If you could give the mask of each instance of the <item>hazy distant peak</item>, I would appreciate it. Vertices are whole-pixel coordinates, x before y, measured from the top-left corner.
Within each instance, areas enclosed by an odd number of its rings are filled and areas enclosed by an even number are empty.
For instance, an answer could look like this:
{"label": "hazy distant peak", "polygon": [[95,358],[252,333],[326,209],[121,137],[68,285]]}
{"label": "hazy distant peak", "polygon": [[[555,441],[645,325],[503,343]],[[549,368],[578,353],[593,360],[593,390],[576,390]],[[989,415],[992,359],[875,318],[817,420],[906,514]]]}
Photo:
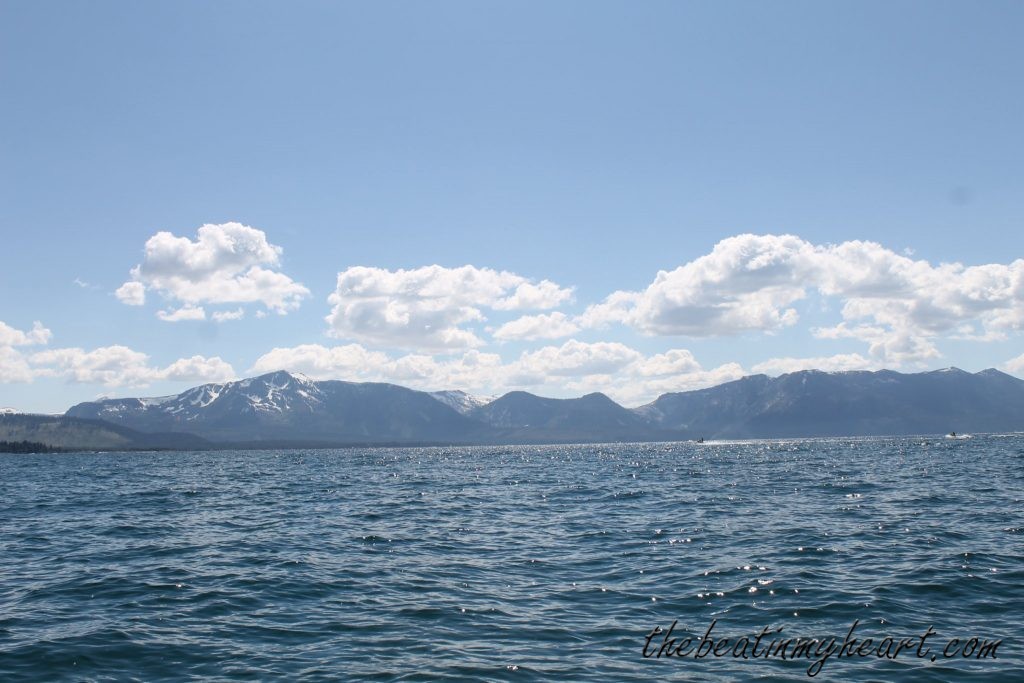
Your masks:
{"label": "hazy distant peak", "polygon": [[579,400],[594,404],[607,403],[618,404],[605,394],[601,392],[591,392],[591,393],[581,396]]}

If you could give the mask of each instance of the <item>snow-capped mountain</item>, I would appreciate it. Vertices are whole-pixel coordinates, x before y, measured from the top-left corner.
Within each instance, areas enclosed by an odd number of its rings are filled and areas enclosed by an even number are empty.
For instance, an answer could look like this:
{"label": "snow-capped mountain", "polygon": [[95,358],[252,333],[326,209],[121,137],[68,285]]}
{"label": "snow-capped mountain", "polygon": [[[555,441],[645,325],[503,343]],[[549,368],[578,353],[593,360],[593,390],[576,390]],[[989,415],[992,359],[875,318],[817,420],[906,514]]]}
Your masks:
{"label": "snow-capped mountain", "polygon": [[258,442],[297,445],[329,445],[383,443],[538,443],[696,438],[738,438],[945,433],[949,431],[1011,431],[1024,429],[1024,381],[993,369],[974,373],[953,369],[913,374],[857,371],[839,372],[800,371],[773,378],[759,374],[703,390],[666,394],[646,406],[628,410],[600,393],[573,399],[551,399],[516,391],[491,401],[455,390],[427,393],[389,384],[318,381],[281,371],[235,382],[203,385],[173,396],[102,400],[76,405],[67,412],[67,417],[99,420],[147,433],[187,433],[221,445]]}
{"label": "snow-capped mountain", "polygon": [[67,413],[74,417],[85,417],[116,422],[122,422],[147,416],[152,419],[164,419],[173,417],[176,421],[190,422],[229,410],[236,413],[278,413],[290,410],[311,410],[322,401],[322,394],[316,384],[306,377],[283,372],[279,372],[233,382],[197,386],[180,394],[160,397],[112,399],[80,404]]}
{"label": "snow-capped mountain", "polygon": [[109,399],[79,404],[67,411],[69,417],[97,419],[149,432],[187,432],[220,441],[300,440],[312,442],[455,441],[471,439],[478,430],[478,425],[429,394],[389,384],[314,381],[304,376],[281,371],[233,382],[201,385],[177,395],[152,398]]}
{"label": "snow-capped mountain", "polygon": [[454,409],[461,414],[466,415],[475,409],[487,404],[498,398],[494,396],[484,397],[473,395],[461,390],[446,390],[440,391],[430,392],[430,396]]}

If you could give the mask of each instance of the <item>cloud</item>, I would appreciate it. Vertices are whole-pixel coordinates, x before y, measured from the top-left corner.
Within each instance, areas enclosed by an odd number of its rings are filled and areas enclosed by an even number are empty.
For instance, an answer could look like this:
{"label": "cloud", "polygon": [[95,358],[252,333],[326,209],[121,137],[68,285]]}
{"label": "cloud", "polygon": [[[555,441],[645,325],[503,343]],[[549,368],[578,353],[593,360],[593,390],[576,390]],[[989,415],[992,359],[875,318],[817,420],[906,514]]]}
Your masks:
{"label": "cloud", "polygon": [[570,298],[573,291],[545,281],[535,284],[518,274],[467,265],[455,269],[434,265],[408,270],[394,270],[357,266],[338,273],[336,290],[328,297],[333,309],[327,318],[332,336],[386,347],[438,351],[467,349],[481,346],[485,343],[466,324],[486,321],[483,309],[514,310],[526,308],[551,308]]}
{"label": "cloud", "polygon": [[85,289],[100,289],[99,286],[84,280],[79,277],[75,277],[72,281],[72,285],[73,284],[80,288]]}
{"label": "cloud", "polygon": [[589,305],[581,316],[576,319],[582,328],[605,328],[614,323],[621,323],[628,324],[631,313],[642,298],[642,294],[637,292],[617,291],[607,296],[603,302]]}
{"label": "cloud", "polygon": [[632,373],[634,367],[627,368],[625,372],[614,375],[595,375],[568,382],[564,388],[578,394],[600,391],[608,395],[621,404],[627,406],[637,406],[651,402],[662,394],[697,390],[736,380],[748,374],[738,363],[727,363],[717,367],[708,369],[699,368],[687,373],[657,377],[635,377]]}
{"label": "cloud", "polygon": [[32,370],[23,354],[17,350],[9,346],[0,346],[0,383],[24,383],[31,382],[33,378]]}
{"label": "cloud", "polygon": [[563,288],[547,279],[536,284],[525,282],[518,285],[512,295],[495,303],[492,307],[498,310],[548,309],[555,308],[572,300],[573,288]]}
{"label": "cloud", "polygon": [[145,302],[145,286],[142,282],[134,281],[127,281],[115,291],[115,295],[123,304],[135,306],[142,306]]}
{"label": "cloud", "polygon": [[230,365],[218,357],[209,358],[198,356],[178,360],[164,368],[154,367],[149,364],[149,357],[145,354],[120,345],[113,345],[88,351],[78,348],[65,348],[42,351],[33,354],[28,358],[35,376],[52,377],[63,377],[75,383],[100,384],[110,387],[139,387],[161,380],[202,382],[223,381],[234,377],[234,372]]}
{"label": "cloud", "polygon": [[569,336],[579,331],[580,327],[562,312],[552,312],[554,313],[523,316],[500,326],[493,334],[494,338],[502,341],[521,340],[553,339]]}
{"label": "cloud", "polygon": [[15,347],[35,346],[46,345],[52,339],[52,332],[43,326],[41,322],[35,321],[30,331],[19,330],[0,320],[0,383],[19,383],[30,382],[33,377],[32,369],[22,351]]}
{"label": "cloud", "polygon": [[26,346],[33,345],[44,345],[48,343],[52,337],[52,332],[43,326],[41,322],[35,321],[31,330],[27,332],[16,329],[0,321],[0,347]]}
{"label": "cloud", "polygon": [[175,310],[165,310],[157,312],[157,317],[161,320],[168,322],[206,320],[206,314],[204,308],[187,305]]}
{"label": "cloud", "polygon": [[532,386],[545,384],[550,377],[583,377],[591,375],[613,374],[633,363],[640,361],[643,357],[641,353],[623,344],[615,342],[584,343],[574,340],[570,340],[559,346],[548,346],[534,351],[524,352],[510,368],[510,382]]}
{"label": "cloud", "polygon": [[223,322],[231,320],[238,320],[243,318],[245,314],[245,310],[243,308],[239,308],[232,311],[219,311],[212,314],[212,319],[218,322]]}
{"label": "cloud", "polygon": [[172,381],[205,383],[210,382],[221,382],[230,380],[236,377],[234,370],[230,364],[217,357],[209,358],[199,355],[177,360],[166,367],[155,371],[155,378]]}
{"label": "cloud", "polygon": [[671,375],[688,374],[701,371],[701,366],[689,350],[676,349],[651,356],[638,363],[636,369],[638,374],[645,377],[653,377]]}
{"label": "cloud", "polygon": [[47,349],[31,352],[15,348],[26,346],[45,346],[52,339],[52,332],[37,321],[29,332],[18,330],[0,321],[0,383],[28,383],[39,377],[64,377],[74,382],[103,384],[107,386],[143,386],[157,380],[188,381],[220,381],[234,377],[234,371],[230,365],[218,357],[208,358],[199,355],[179,360],[163,368],[151,366],[147,355],[120,345],[107,346],[88,351],[78,348],[65,348]]}
{"label": "cloud", "polygon": [[395,357],[354,344],[331,347],[315,344],[273,349],[256,361],[250,372],[257,373],[285,370],[302,373],[318,379],[341,379],[353,381],[386,381],[424,390],[456,388],[489,395],[520,389],[558,395],[604,391],[613,398],[633,405],[652,400],[662,393],[700,388],[739,378],[745,373],[735,362],[708,370],[701,367],[689,351],[676,349],[649,356],[620,343],[608,342],[586,343],[570,339],[563,344],[542,347],[505,362],[499,355],[472,350],[446,357],[412,354]]}
{"label": "cloud", "polygon": [[33,354],[28,358],[34,369],[36,376],[53,377],[65,377],[74,382],[83,383],[98,383],[110,386],[140,386],[149,383],[152,378],[152,370],[147,364],[148,356],[124,346],[116,345],[96,349],[88,352],[80,348],[65,348],[42,351]]}
{"label": "cloud", "polygon": [[592,323],[623,322],[651,334],[703,337],[733,334],[750,330],[769,331],[793,324],[797,318],[797,312],[788,306],[805,297],[806,265],[813,253],[813,247],[800,239],[789,235],[775,236],[740,235],[719,242],[710,253],[672,271],[660,271],[651,285],[643,292],[617,292],[585,313],[584,318]]}
{"label": "cloud", "polygon": [[880,369],[877,361],[870,360],[856,353],[820,357],[798,358],[789,357],[773,358],[753,366],[752,370],[756,373],[778,375],[796,372],[804,370],[818,370],[831,372]]}
{"label": "cloud", "polygon": [[800,317],[795,304],[813,294],[840,299],[842,320],[835,328],[815,330],[817,338],[855,338],[867,343],[873,360],[892,364],[919,363],[939,356],[933,339],[946,333],[981,340],[999,339],[1024,328],[1024,260],[968,267],[957,263],[933,265],[867,241],[850,241],[835,245],[815,245],[792,235],[744,235],[722,239],[709,253],[671,271],[664,271],[642,292],[617,291],[587,309],[578,321],[585,327],[600,327],[613,323],[625,324],[649,335],[679,335],[695,337],[717,337],[749,332],[772,332],[795,324]]}
{"label": "cloud", "polygon": [[[281,247],[271,244],[263,231],[237,223],[207,224],[199,227],[195,241],[162,230],[146,240],[143,262],[131,269],[131,279],[115,291],[118,300],[130,305],[144,305],[146,290],[155,291],[168,300],[182,304],[181,311],[196,311],[199,304],[240,304],[261,303],[266,309],[282,314],[298,308],[302,299],[309,295],[309,289],[275,269],[280,265]],[[167,313],[159,317],[164,320],[178,320],[183,319]]]}
{"label": "cloud", "polygon": [[938,358],[941,354],[925,333],[903,326],[890,327],[865,325],[848,326],[845,322],[834,327],[811,330],[813,335],[820,339],[830,339],[853,338],[869,343],[869,355],[878,363],[885,363],[897,366],[907,363],[920,364],[927,360]]}
{"label": "cloud", "polygon": [[1020,374],[1024,372],[1024,353],[1006,362],[1003,367],[1008,371]]}
{"label": "cloud", "polygon": [[372,352],[357,344],[351,344],[329,348],[318,344],[306,344],[288,348],[275,348],[258,358],[250,371],[260,374],[282,370],[302,373],[316,379],[376,379],[384,376],[378,371],[389,363],[388,355],[380,352]]}
{"label": "cloud", "polygon": [[307,344],[294,347],[275,348],[258,359],[249,372],[262,373],[283,370],[302,373],[316,379],[340,379],[352,381],[378,381],[399,383],[424,389],[449,388],[480,389],[493,383],[500,383],[501,359],[495,354],[487,354],[474,350],[464,352],[461,356],[442,359],[420,354],[411,354],[393,358],[382,352],[369,350],[358,344],[329,347],[318,344]]}

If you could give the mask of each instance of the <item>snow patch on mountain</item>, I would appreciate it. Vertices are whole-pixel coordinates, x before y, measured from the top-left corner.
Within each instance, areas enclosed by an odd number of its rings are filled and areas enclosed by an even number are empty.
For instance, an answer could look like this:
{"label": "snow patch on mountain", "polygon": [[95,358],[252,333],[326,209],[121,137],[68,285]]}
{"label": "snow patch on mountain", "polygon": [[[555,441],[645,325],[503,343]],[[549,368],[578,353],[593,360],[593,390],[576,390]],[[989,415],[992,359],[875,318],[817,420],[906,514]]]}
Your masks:
{"label": "snow patch on mountain", "polygon": [[491,396],[483,397],[473,395],[461,390],[447,390],[443,391],[429,392],[429,395],[460,413],[464,415],[481,406],[488,404],[496,398]]}

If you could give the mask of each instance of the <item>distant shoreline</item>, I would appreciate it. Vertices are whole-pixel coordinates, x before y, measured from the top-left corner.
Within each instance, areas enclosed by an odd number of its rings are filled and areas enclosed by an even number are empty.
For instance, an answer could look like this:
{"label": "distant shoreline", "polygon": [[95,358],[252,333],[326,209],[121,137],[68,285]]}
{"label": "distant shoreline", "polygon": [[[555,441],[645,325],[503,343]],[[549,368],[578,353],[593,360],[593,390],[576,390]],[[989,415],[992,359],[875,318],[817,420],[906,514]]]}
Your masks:
{"label": "distant shoreline", "polygon": [[117,451],[154,450],[249,450],[311,448],[427,447],[617,443],[912,436],[1014,432],[1024,429],[1024,381],[993,369],[973,373],[948,369],[909,374],[885,370],[840,372],[802,371],[777,376],[754,375],[705,389],[663,394],[649,404],[629,409],[600,392],[569,399],[548,398],[518,390],[487,400],[456,390],[430,393],[392,384],[309,379],[283,370],[229,383],[200,385],[172,397],[104,399],[78,404],[60,416],[0,414],[0,442],[43,444],[47,449]]}
{"label": "distant shoreline", "polygon": [[[352,450],[450,448],[564,447],[573,446],[674,445],[685,444],[710,447],[759,443],[776,443],[828,441],[927,440],[942,443],[960,443],[960,439],[949,439],[946,434],[929,433],[925,434],[902,434],[763,437],[708,439],[702,442],[693,439],[549,442],[453,443],[446,442],[426,443],[409,442],[379,443],[367,442],[363,443],[313,444],[290,443],[278,444],[255,442],[244,444],[210,444],[204,447],[186,448],[161,447],[107,448],[50,447],[45,444],[24,442],[40,450],[5,450],[12,443],[0,441],[0,455],[111,453],[172,453],[293,451]],[[1024,436],[1023,431],[975,432],[968,436],[981,439],[986,438]]]}

